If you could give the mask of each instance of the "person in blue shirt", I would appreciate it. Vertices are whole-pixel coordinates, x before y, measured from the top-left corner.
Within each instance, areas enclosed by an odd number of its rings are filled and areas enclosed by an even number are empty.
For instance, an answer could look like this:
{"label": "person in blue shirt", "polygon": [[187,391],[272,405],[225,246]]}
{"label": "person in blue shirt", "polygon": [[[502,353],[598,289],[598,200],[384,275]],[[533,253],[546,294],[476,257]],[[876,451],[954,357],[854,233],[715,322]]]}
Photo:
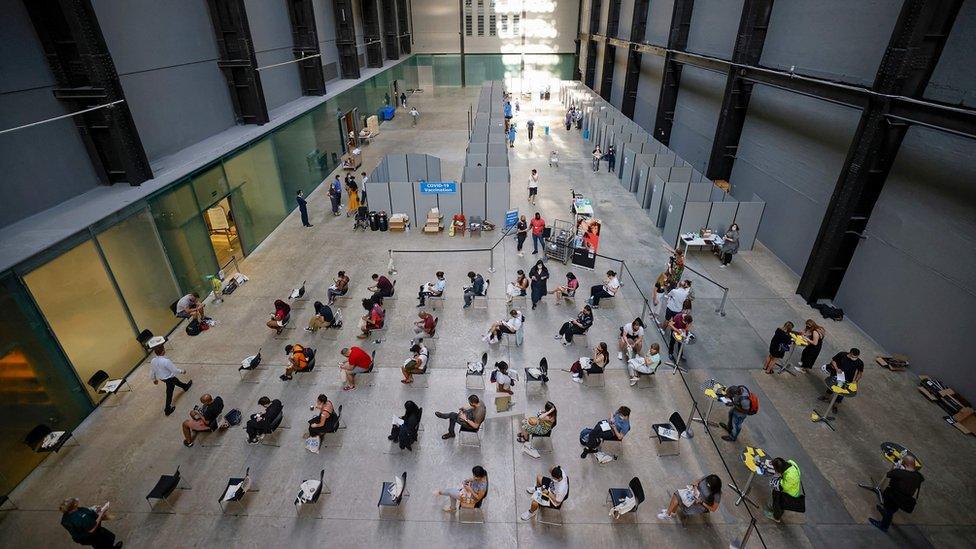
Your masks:
{"label": "person in blue shirt", "polygon": [[516,134],[516,129],[514,124],[510,124],[508,131],[508,137],[510,148],[514,147],[515,138]]}
{"label": "person in blue shirt", "polygon": [[329,196],[331,203],[332,212],[334,216],[340,215],[339,210],[342,193],[342,185],[340,181],[339,175],[336,175],[329,190]]}
{"label": "person in blue shirt", "polygon": [[600,446],[603,440],[622,441],[631,428],[629,418],[631,411],[628,406],[621,406],[610,418],[600,421],[589,433],[580,457],[584,459],[590,454],[597,454],[598,460],[603,464],[616,458],[600,451]]}

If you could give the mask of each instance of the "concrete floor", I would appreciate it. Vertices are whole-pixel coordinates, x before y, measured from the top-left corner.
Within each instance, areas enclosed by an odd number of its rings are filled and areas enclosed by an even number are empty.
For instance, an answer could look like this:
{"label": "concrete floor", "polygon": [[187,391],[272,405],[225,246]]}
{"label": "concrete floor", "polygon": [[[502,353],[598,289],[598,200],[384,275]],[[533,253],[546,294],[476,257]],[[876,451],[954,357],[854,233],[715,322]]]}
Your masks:
{"label": "concrete floor", "polygon": [[[680,456],[657,458],[648,430],[675,410],[688,414],[693,402],[681,377],[661,372],[650,389],[631,388],[620,361],[613,360],[603,388],[583,388],[556,370],[544,394],[527,396],[518,383],[516,409],[534,411],[551,399],[561,411],[552,453],[537,461],[521,453],[515,438],[518,417],[491,417],[484,426],[481,450],[439,439],[445,424],[431,412],[455,409],[465,400],[464,365],[488,349],[492,361],[504,359],[520,370],[546,356],[554,371],[590,351],[561,345],[551,338],[559,324],[575,314],[575,307],[547,302],[528,312],[524,347],[488,346],[479,339],[489,322],[505,314],[503,282],[532,263],[532,256],[517,257],[510,238],[495,250],[495,274],[488,274],[487,252],[445,253],[450,250],[491,246],[499,232],[471,239],[408,233],[351,233],[352,220],[330,216],[324,186],[309,197],[313,229],[303,229],[295,212],[241,265],[251,280],[223,303],[207,309],[220,325],[195,339],[176,332],[169,353],[196,383],[186,395],[177,391],[177,414],[162,416],[163,386],[152,386],[146,364],[130,377],[136,391],[123,395],[121,406],[96,410],[75,433],[80,445],[48,459],[10,496],[19,509],[0,513],[0,543],[5,547],[67,546],[71,541],[58,523],[57,505],[67,495],[91,504],[111,500],[117,520],[108,524],[130,547],[300,546],[473,547],[639,547],[658,542],[670,547],[725,547],[745,532],[750,517],[727,487],[719,513],[677,524],[655,518],[672,490],[710,472],[742,485],[747,475],[738,455],[749,444],[799,462],[809,505],[806,515],[788,514],[779,526],[756,512],[760,536],[751,537],[751,547],[972,547],[976,534],[976,509],[968,504],[976,488],[971,461],[975,440],[943,424],[940,410],[917,395],[912,374],[883,371],[872,363],[880,348],[850,322],[830,323],[822,359],[856,344],[868,363],[860,395],[843,406],[834,432],[808,419],[822,384],[818,376],[766,376],[760,369],[774,327],[816,316],[793,292],[798,278],[759,244],[722,270],[712,255],[693,253],[690,266],[731,288],[726,317],[713,313],[722,293],[695,275],[697,343],[689,347],[687,384],[694,392],[703,379],[746,384],[761,395],[761,413],[747,420],[738,443],[715,442],[696,424],[696,438],[682,441]],[[539,130],[531,147],[521,133],[512,156],[512,205],[529,212],[524,183],[531,167],[542,172],[539,209],[547,219],[568,219],[570,186],[594,199],[597,216],[605,222],[600,253],[623,259],[645,289],[664,265],[668,254],[633,198],[605,173],[593,176],[580,134],[559,128],[559,104],[554,100],[537,113],[535,103],[523,103],[522,120],[531,112]],[[373,386],[343,394],[335,365],[340,347],[361,342],[354,338],[358,303],[345,305],[347,324],[336,341],[302,332],[311,304],[294,310],[297,329],[276,340],[263,324],[273,302],[305,279],[311,300],[322,299],[337,269],[350,272],[352,296],[365,295],[370,273],[386,271],[389,249],[431,249],[423,254],[395,254],[399,296],[382,343],[364,345],[376,350],[380,368]],[[415,130],[404,115],[382,125],[382,135],[366,149],[366,169],[387,152],[419,152],[442,157],[444,178],[458,177],[467,141],[466,111],[479,89],[441,88],[411,97],[424,116]],[[222,446],[183,448],[178,426],[203,392],[221,395],[229,407],[252,413],[261,394],[284,400],[286,420],[279,447],[247,446],[241,428],[199,439]],[[926,482],[915,514],[899,514],[888,536],[864,523],[874,512],[873,496],[855,485],[887,470],[878,448],[886,439],[907,444],[923,459]],[[439,269],[448,273],[448,301],[438,313],[442,329],[428,388],[408,388],[397,381],[417,308],[410,292]],[[562,528],[521,522],[517,516],[529,506],[524,487],[555,464],[563,465],[572,483]],[[606,465],[579,458],[578,432],[622,404],[633,408],[632,431],[623,443],[619,460]],[[458,484],[478,463],[489,471],[491,486],[484,508],[487,525],[460,525],[431,491]],[[314,455],[303,450],[301,435],[311,402],[321,392],[345,407],[343,444]],[[409,398],[425,408],[425,430],[412,454],[388,455],[389,420]],[[599,309],[589,340],[613,343],[617,327],[642,312],[635,289],[627,279],[617,307]],[[624,487],[635,474],[641,479],[648,498],[636,514],[612,525],[604,501],[609,487]],[[318,370],[286,384],[278,380],[284,344],[296,341],[319,348]],[[169,474],[179,465],[191,490],[176,492],[173,514],[150,513],[144,498],[160,474]],[[409,497],[400,520],[378,520],[376,505],[381,483],[407,470]],[[244,517],[222,514],[216,502],[228,479],[249,467],[258,492],[246,496]],[[492,281],[489,311],[461,310],[460,288],[467,270],[483,271]],[[292,505],[300,480],[315,477],[322,467],[332,492],[298,517]],[[260,347],[271,370],[257,372],[258,384],[240,383],[238,363]],[[595,273],[573,268],[586,289],[619,263],[600,260]],[[762,506],[769,495],[765,479],[756,479],[751,495]],[[560,281],[568,268],[551,261],[552,281]],[[561,151],[558,171],[547,167],[550,150]],[[546,123],[555,126],[549,137],[541,129]]]}

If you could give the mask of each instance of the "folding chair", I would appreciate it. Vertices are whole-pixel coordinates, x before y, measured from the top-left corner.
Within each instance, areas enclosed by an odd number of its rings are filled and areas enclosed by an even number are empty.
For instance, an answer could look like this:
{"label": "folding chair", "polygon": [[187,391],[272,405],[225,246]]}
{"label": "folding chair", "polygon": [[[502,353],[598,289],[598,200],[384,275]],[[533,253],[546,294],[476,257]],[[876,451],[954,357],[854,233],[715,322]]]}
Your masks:
{"label": "folding chair", "polygon": [[678,455],[680,451],[679,442],[682,434],[686,431],[687,427],[679,412],[673,412],[669,418],[669,423],[653,424],[651,431],[651,438],[656,438],[658,442],[656,449],[658,456],[665,456]]}
{"label": "folding chair", "polygon": [[514,334],[512,334],[505,332],[502,333],[503,337],[502,341],[505,346],[512,347],[516,347],[521,346],[524,340],[524,328],[525,318],[522,314],[522,323]]}
{"label": "folding chair", "polygon": [[161,501],[164,502],[169,510],[167,513],[171,515],[174,511],[171,502],[168,500],[178,487],[180,490],[189,490],[192,488],[185,486],[180,486],[181,476],[178,466],[173,475],[161,475],[156,484],[145,498],[150,508],[151,512],[155,512],[155,506],[151,500]]}
{"label": "folding chair", "polygon": [[[288,299],[294,303],[292,304],[297,304],[300,302],[306,303],[308,299],[306,296],[306,282],[307,281],[303,280],[300,287],[293,289],[291,293],[289,294]],[[294,308],[300,308],[298,307],[293,307]]]}
{"label": "folding chair", "polygon": [[[121,386],[126,385],[125,392],[132,392],[131,386],[125,378],[109,379],[109,375],[103,370],[97,370],[86,383],[97,393],[107,395],[103,402],[107,401],[112,395],[116,395],[123,390]],[[110,405],[105,403],[101,404],[106,407],[115,407],[121,405],[118,403]]]}
{"label": "folding chair", "polygon": [[281,333],[277,333],[272,337],[279,340],[283,339],[288,339],[290,336],[290,334],[285,334],[295,328],[290,323],[290,312],[282,319]]}
{"label": "folding chair", "polygon": [[238,514],[243,514],[244,508],[242,500],[248,492],[256,492],[260,490],[251,488],[251,479],[249,475],[249,466],[245,472],[244,478],[230,478],[218,499],[218,503],[223,514],[228,510],[232,503],[236,503],[242,513]]}
{"label": "folding chair", "polygon": [[[555,526],[563,526],[563,521],[561,511],[569,497],[570,489],[569,479],[567,477],[567,492],[559,506],[540,506],[538,514],[537,523]],[[549,517],[546,516],[548,513]]]}
{"label": "folding chair", "polygon": [[588,387],[601,388],[605,387],[605,371],[598,373],[585,373],[583,377],[584,385]]}
{"label": "folding chair", "polygon": [[301,375],[296,382],[296,386],[301,386],[301,380],[306,377],[310,378],[314,378],[317,373],[315,369],[317,362],[317,350],[311,347],[305,347],[306,355],[308,357],[308,361],[306,369],[294,372],[295,375]]}
{"label": "folding chair", "polygon": [[608,496],[606,501],[611,507],[615,507],[624,501],[625,498],[632,497],[636,500],[636,506],[625,514],[633,514],[636,523],[636,514],[640,504],[644,502],[645,496],[641,483],[638,477],[633,477],[629,484],[629,488],[610,488],[608,492]]}
{"label": "folding chair", "polygon": [[458,443],[462,446],[474,447],[481,448],[481,440],[480,429],[472,429],[462,422],[459,426]]}
{"label": "folding chair", "polygon": [[[321,447],[342,447],[342,440],[338,432],[340,430],[346,429],[346,426],[343,421],[342,416],[343,405],[340,405],[336,410],[336,415],[335,426],[332,430],[326,431],[321,440]],[[329,443],[327,445],[327,438]]]}
{"label": "folding chair", "polygon": [[553,453],[552,439],[551,436],[556,427],[558,422],[558,418],[553,424],[549,433],[543,435],[537,434],[530,434],[530,443],[537,439],[540,441],[545,441],[545,448],[532,445],[535,450],[541,453]]}
{"label": "folding chair", "polygon": [[279,447],[278,440],[278,436],[282,430],[289,428],[281,425],[282,424],[284,417],[283,409],[272,421],[270,425],[270,432],[264,433],[262,437],[259,438],[259,445]]}
{"label": "folding chair", "polygon": [[393,279],[392,284],[393,288],[393,292],[391,296],[385,297],[383,299],[384,307],[387,309],[395,309],[398,301],[396,291],[396,287],[397,281]]}
{"label": "folding chair", "polygon": [[439,302],[443,308],[444,303],[446,303],[446,290],[439,296],[427,296],[426,300],[426,307],[429,307],[432,311],[437,309],[436,303]]}
{"label": "folding chair", "polygon": [[483,503],[488,497],[488,493],[489,485],[486,484],[486,495],[476,502],[474,508],[463,508],[459,506],[458,511],[458,522],[464,524],[483,524],[486,522],[484,512],[482,507]]}
{"label": "folding chair", "polygon": [[[475,295],[472,299],[472,309],[477,308],[488,310],[488,290],[490,286],[490,279],[485,279],[485,283],[483,292],[479,295]],[[479,307],[479,303],[481,306]]]}
{"label": "folding chair", "polygon": [[428,347],[428,353],[423,372],[421,373],[416,373],[412,374],[414,382],[406,386],[409,388],[429,388],[429,377],[432,364],[432,356]]}
{"label": "folding chair", "polygon": [[656,369],[654,373],[646,374],[641,372],[637,372],[637,382],[635,386],[639,389],[646,388],[653,388],[654,384],[653,380],[656,373]]}
{"label": "folding chair", "polygon": [[533,368],[524,367],[525,381],[525,388],[527,395],[530,388],[530,383],[534,385],[538,385],[539,392],[541,392],[546,382],[548,382],[548,365],[547,358],[543,357],[540,361],[538,369],[540,373],[538,376],[534,375],[529,371]]}
{"label": "folding chair", "polygon": [[422,332],[421,341],[426,341],[427,343],[428,350],[436,350],[437,344],[439,342],[440,336],[437,329],[439,324],[439,317],[434,316],[434,327],[432,336]]}
{"label": "folding chair", "polygon": [[376,368],[376,350],[374,349],[371,353],[371,361],[370,368],[366,372],[355,374],[357,381],[357,388],[362,384],[368,387],[374,385],[373,378]]}
{"label": "folding chair", "polygon": [[[152,348],[165,343],[168,347],[172,348],[166,338],[161,336],[155,336],[152,331],[148,329],[144,329],[137,337],[137,341],[145,348],[148,353]],[[175,302],[172,307],[175,315]]]}
{"label": "folding chair", "polygon": [[323,339],[335,341],[339,339],[339,333],[344,325],[341,308],[334,308],[333,311],[334,321],[332,325],[321,330],[323,333]]}
{"label": "folding chair", "polygon": [[[57,453],[63,448],[67,446],[67,442],[72,438],[72,433],[68,431],[53,431],[48,425],[40,424],[33,428],[25,437],[24,443],[36,453],[48,453],[52,452]],[[76,443],[70,446],[77,446],[77,440]]]}
{"label": "folding chair", "polygon": [[403,488],[399,496],[395,497],[391,494],[391,490],[394,486],[394,482],[383,482],[381,489],[381,494],[377,506],[379,510],[379,516],[383,519],[385,510],[391,510],[399,514],[401,510],[401,504],[405,498],[409,497],[407,490],[407,472],[402,472],[401,479]]}
{"label": "folding chair", "polygon": [[261,383],[256,380],[253,381],[249,379],[249,373],[261,370],[265,370],[268,368],[259,368],[262,359],[261,348],[259,348],[258,352],[254,355],[243,360],[241,365],[238,369],[242,382],[249,383]]}
{"label": "folding chair", "polygon": [[471,371],[470,369],[466,369],[465,382],[466,389],[475,390],[481,390],[485,389],[484,372],[486,368],[488,360],[488,353],[483,353],[480,360],[481,366],[481,370],[477,372]]}
{"label": "folding chair", "polygon": [[580,334],[574,334],[573,339],[570,345],[577,346],[581,346],[585,348],[589,348],[589,344],[588,333],[589,329]]}
{"label": "folding chair", "polygon": [[[296,508],[296,513],[300,515],[302,506],[317,503],[320,497],[323,493],[328,494],[332,494],[331,490],[324,481],[324,469],[321,469],[319,480],[311,479],[304,480],[300,485],[298,494],[294,500],[294,504]],[[310,497],[303,501],[302,497],[307,486],[313,489],[313,491]]]}
{"label": "folding chair", "polygon": [[[403,450],[399,446],[398,440],[392,440],[388,451],[383,453],[390,455],[395,455],[402,454]],[[417,440],[414,442],[419,441],[421,433],[425,432],[424,431],[424,427],[422,423],[418,423],[417,436]],[[423,414],[423,408],[419,408],[420,414],[420,420],[422,420]]]}

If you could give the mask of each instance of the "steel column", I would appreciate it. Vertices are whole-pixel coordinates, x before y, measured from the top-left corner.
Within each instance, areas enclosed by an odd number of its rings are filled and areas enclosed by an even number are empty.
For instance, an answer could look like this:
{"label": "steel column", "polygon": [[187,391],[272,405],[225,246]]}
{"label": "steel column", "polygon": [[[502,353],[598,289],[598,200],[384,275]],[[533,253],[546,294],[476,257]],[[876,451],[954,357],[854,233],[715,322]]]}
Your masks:
{"label": "steel column", "polygon": [[380,0],[382,8],[383,31],[383,35],[386,52],[386,58],[392,60],[399,59],[400,55],[398,37],[396,7],[395,0]]}
{"label": "steel column", "polygon": [[641,53],[634,47],[633,43],[642,43],[645,37],[646,27],[646,22],[650,0],[635,0],[630,37],[631,45],[628,50],[628,56],[621,111],[626,116],[632,119],[634,116],[642,57]]}
{"label": "steel column", "polygon": [[217,65],[223,72],[228,85],[238,124],[263,124],[269,122],[269,117],[259,74],[245,8],[244,0],[207,0],[211,21],[215,31],[219,57]]}
{"label": "steel column", "polygon": [[669,144],[680,83],[682,64],[675,60],[673,50],[682,50],[686,49],[694,0],[675,0],[673,10],[667,50],[664,61],[664,70],[655,123],[654,137],[665,145]]}
{"label": "steel column", "polygon": [[379,68],[383,66],[383,50],[379,19],[379,13],[377,4],[378,0],[361,0],[360,5],[366,51],[366,66],[372,68]]}
{"label": "steel column", "polygon": [[304,59],[297,63],[299,70],[302,94],[306,96],[323,96],[326,92],[321,58],[312,56],[320,56],[317,33],[312,2],[311,0],[286,0],[293,34],[293,52],[295,59]]}
{"label": "steel column", "polygon": [[355,24],[355,15],[352,5],[352,0],[333,0],[333,7],[335,19],[336,37],[336,43],[339,56],[340,74],[343,79],[358,79],[360,75],[359,59],[356,45]]}

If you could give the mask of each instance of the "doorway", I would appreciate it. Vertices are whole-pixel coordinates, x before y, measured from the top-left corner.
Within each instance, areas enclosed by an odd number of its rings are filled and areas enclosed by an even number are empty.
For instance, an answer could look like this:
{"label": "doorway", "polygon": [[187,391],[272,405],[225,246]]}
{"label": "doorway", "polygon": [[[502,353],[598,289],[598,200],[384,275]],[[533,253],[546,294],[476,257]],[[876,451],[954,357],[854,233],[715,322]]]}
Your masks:
{"label": "doorway", "polygon": [[347,153],[359,147],[359,133],[358,108],[354,108],[339,115],[339,121],[340,133],[342,137],[343,149],[343,153]]}
{"label": "doorway", "polygon": [[229,197],[225,197],[213,205],[204,212],[204,216],[213,249],[221,269],[233,258],[240,262],[244,256],[240,241],[238,229],[235,220]]}

